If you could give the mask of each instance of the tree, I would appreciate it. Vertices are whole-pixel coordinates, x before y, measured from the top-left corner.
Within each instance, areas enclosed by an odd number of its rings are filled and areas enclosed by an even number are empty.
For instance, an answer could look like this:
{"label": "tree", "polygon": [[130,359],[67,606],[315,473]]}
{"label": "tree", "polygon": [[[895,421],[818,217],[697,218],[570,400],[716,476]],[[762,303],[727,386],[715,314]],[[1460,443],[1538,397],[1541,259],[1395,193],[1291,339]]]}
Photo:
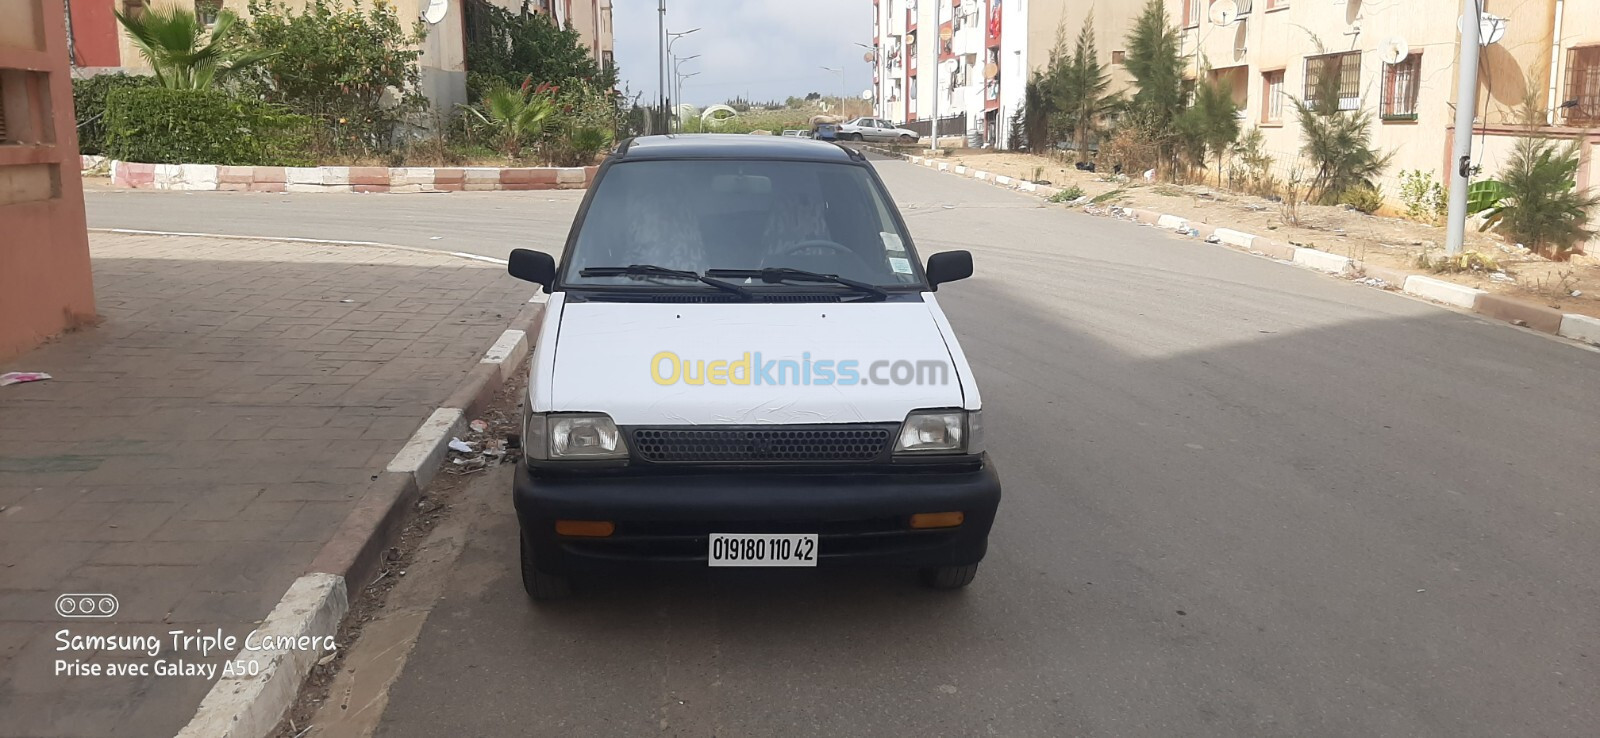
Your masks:
{"label": "tree", "polygon": [[469,9],[467,22],[470,32],[465,54],[468,71],[468,95],[474,99],[495,86],[515,87],[528,77],[536,84],[549,84],[567,87],[579,84],[605,90],[617,87],[616,68],[602,68],[592,57],[580,34],[569,26],[561,27],[547,14],[532,11],[525,0],[519,12],[512,12],[488,3],[465,3],[464,7]]}
{"label": "tree", "polygon": [[248,6],[251,17],[243,37],[251,45],[275,53],[269,61],[253,69],[249,75],[250,90],[265,100],[283,104],[296,112],[314,117],[323,123],[319,146],[339,151],[388,150],[398,125],[427,106],[420,92],[421,73],[418,64],[426,28],[420,19],[407,27],[391,4],[375,1],[370,8],[364,8],[361,0],[310,0],[296,13],[280,0],[251,0]]}
{"label": "tree", "polygon": [[274,56],[277,52],[270,50],[249,50],[236,43],[234,36],[238,17],[230,11],[221,10],[209,32],[190,9],[171,6],[151,8],[137,17],[130,17],[114,9],[113,14],[133,39],[144,59],[150,64],[155,78],[164,87],[175,89],[209,89]]}
{"label": "tree", "polygon": [[1163,0],[1147,0],[1144,8],[1126,39],[1125,66],[1138,88],[1129,103],[1130,110],[1137,112],[1158,138],[1158,147],[1164,160],[1170,159],[1173,152],[1170,137],[1184,108],[1185,99],[1183,73],[1184,63],[1179,54],[1179,33],[1169,22]]}
{"label": "tree", "polygon": [[1111,82],[1104,65],[1099,62],[1093,27],[1093,14],[1091,10],[1078,36],[1075,47],[1058,88],[1059,92],[1056,106],[1065,117],[1064,125],[1072,135],[1080,162],[1086,161],[1089,138],[1101,133],[1103,119],[1119,102],[1118,96],[1105,93]]}
{"label": "tree", "polygon": [[1315,168],[1309,191],[1323,204],[1336,204],[1347,190],[1360,186],[1371,187],[1374,179],[1380,175],[1392,159],[1392,154],[1380,154],[1372,145],[1371,131],[1372,113],[1367,110],[1342,110],[1340,74],[1335,70],[1319,74],[1314,88],[1316,98],[1310,102],[1292,97],[1303,136],[1302,153]]}
{"label": "tree", "polygon": [[1196,89],[1194,104],[1183,112],[1177,123],[1180,136],[1191,156],[1203,166],[1208,153],[1216,159],[1218,187],[1222,186],[1223,158],[1240,136],[1238,107],[1232,99],[1231,90],[1220,81],[1214,79],[1199,85]]}
{"label": "tree", "polygon": [[1597,235],[1587,225],[1591,213],[1600,203],[1600,195],[1576,189],[1575,180],[1581,161],[1580,151],[1575,141],[1559,146],[1548,138],[1534,135],[1530,133],[1516,139],[1512,153],[1498,179],[1475,184],[1475,189],[1486,189],[1495,193],[1490,202],[1470,209],[1482,212],[1485,220],[1480,230],[1497,229],[1536,252],[1558,259],[1565,258],[1572,247]]}

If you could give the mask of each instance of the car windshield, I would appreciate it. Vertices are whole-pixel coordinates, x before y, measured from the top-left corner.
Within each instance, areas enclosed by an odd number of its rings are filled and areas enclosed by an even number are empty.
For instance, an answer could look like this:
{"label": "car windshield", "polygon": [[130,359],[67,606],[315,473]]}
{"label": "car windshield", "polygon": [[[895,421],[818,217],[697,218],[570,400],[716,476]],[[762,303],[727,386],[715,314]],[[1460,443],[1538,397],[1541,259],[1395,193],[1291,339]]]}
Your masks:
{"label": "car windshield", "polygon": [[[594,192],[566,266],[564,283],[574,285],[637,285],[648,276],[611,274],[583,276],[583,269],[641,264],[702,273],[712,269],[786,268],[839,276],[877,286],[894,287],[922,284],[919,268],[887,200],[866,169],[850,164],[818,162],[739,160],[622,161],[610,167]],[[759,284],[762,289],[814,291],[827,288],[811,283]],[[711,289],[691,281],[675,280],[660,283],[677,289]]]}

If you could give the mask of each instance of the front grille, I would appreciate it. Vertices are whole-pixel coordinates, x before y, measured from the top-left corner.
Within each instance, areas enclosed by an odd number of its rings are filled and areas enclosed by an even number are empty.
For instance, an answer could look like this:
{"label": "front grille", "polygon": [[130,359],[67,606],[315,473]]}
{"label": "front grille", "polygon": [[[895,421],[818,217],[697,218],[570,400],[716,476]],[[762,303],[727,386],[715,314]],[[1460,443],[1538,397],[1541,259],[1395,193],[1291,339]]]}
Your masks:
{"label": "front grille", "polygon": [[822,427],[802,427],[696,428],[633,428],[630,435],[634,453],[642,460],[653,463],[800,463],[870,462],[886,456],[892,434],[890,428],[878,426],[844,426]]}

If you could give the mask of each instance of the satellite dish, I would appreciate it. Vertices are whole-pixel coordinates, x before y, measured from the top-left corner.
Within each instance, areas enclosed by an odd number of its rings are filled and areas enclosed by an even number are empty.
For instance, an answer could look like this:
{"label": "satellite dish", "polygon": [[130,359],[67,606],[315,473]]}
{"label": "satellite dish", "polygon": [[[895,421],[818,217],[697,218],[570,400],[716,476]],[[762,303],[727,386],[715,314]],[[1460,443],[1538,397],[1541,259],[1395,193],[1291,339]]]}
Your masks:
{"label": "satellite dish", "polygon": [[1398,64],[1406,60],[1410,54],[1409,46],[1404,38],[1396,36],[1384,41],[1379,50],[1381,59],[1384,63],[1392,65]]}
{"label": "satellite dish", "polygon": [[875,61],[875,54],[870,51],[864,53],[863,57],[863,61],[870,63]]}
{"label": "satellite dish", "polygon": [[1234,0],[1218,0],[1210,6],[1209,19],[1215,26],[1230,26],[1239,18],[1238,8]]}
{"label": "satellite dish", "polygon": [[[1497,43],[1504,38],[1508,22],[1506,18],[1485,13],[1481,13],[1480,18],[1479,41],[1481,47]],[[1458,32],[1465,29],[1465,17],[1461,15],[1458,19]]]}
{"label": "satellite dish", "polygon": [[428,0],[427,4],[423,12],[423,19],[430,24],[437,24],[445,18],[449,10],[449,0]]}
{"label": "satellite dish", "polygon": [[869,101],[873,99],[873,90],[869,89],[865,90],[861,93],[861,99]]}

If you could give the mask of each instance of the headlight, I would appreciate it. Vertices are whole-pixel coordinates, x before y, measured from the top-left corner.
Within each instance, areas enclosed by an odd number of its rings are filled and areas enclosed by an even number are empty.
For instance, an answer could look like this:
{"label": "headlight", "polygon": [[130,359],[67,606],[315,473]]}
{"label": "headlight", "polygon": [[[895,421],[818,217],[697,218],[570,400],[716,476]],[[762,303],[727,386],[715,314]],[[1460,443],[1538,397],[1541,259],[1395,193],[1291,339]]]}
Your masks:
{"label": "headlight", "polygon": [[603,414],[549,414],[526,413],[524,420],[524,453],[529,460],[604,459],[627,458],[628,452],[619,430],[611,418]]}
{"label": "headlight", "polygon": [[902,426],[895,448],[895,453],[917,454],[924,453],[980,453],[982,449],[982,431],[979,413],[960,410],[918,410],[909,414]]}

